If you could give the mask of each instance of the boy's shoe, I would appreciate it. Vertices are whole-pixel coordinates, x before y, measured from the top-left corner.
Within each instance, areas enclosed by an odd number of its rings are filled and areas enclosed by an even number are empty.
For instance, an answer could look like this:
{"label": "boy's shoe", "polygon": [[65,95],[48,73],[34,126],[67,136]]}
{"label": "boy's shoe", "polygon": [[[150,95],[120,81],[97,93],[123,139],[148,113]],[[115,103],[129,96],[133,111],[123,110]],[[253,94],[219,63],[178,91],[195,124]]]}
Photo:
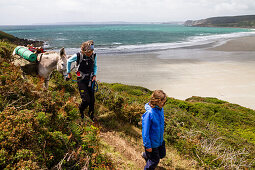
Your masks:
{"label": "boy's shoe", "polygon": [[141,155],[143,159],[144,159],[147,163],[148,159],[145,152],[141,152],[143,153]]}

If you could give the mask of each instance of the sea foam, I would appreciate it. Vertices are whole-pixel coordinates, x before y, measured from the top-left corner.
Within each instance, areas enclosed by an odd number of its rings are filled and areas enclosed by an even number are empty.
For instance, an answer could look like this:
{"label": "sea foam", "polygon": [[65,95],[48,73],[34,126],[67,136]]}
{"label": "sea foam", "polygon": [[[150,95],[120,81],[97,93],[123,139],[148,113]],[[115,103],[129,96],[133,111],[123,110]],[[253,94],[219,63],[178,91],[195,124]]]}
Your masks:
{"label": "sea foam", "polygon": [[197,36],[189,37],[185,40],[177,42],[165,43],[157,43],[145,44],[127,45],[123,45],[119,44],[119,46],[104,47],[100,47],[96,48],[97,53],[103,53],[107,54],[112,53],[128,53],[145,52],[156,51],[172,49],[183,48],[188,47],[192,48],[196,48],[196,46],[201,49],[201,45],[208,45],[210,44],[216,46],[224,43],[229,40],[240,37],[251,36],[255,36],[255,32],[237,32],[239,33],[222,34],[214,35],[210,35],[200,36],[202,35]]}

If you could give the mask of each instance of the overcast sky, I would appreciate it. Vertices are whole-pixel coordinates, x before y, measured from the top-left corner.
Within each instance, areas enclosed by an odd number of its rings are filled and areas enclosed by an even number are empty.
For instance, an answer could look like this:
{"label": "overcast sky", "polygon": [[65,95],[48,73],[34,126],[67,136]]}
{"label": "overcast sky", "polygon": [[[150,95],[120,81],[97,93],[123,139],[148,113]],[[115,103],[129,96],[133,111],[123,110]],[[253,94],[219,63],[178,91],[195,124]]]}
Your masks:
{"label": "overcast sky", "polygon": [[116,21],[139,22],[160,22],[181,21],[201,19],[218,16],[252,15],[255,15],[255,0],[0,0],[0,25],[22,25],[42,23],[76,22],[101,22]]}

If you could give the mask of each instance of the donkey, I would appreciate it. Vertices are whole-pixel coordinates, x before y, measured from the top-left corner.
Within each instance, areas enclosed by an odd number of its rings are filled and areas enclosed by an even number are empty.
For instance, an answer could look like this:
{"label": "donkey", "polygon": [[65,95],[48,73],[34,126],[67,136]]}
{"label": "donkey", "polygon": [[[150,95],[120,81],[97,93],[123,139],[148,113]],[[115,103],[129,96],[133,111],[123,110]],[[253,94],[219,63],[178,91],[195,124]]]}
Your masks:
{"label": "donkey", "polygon": [[[60,53],[54,52],[53,51],[39,54],[38,55],[37,60],[39,61],[36,63],[26,63],[25,65],[21,66],[20,66],[23,71],[23,73],[33,75],[40,75],[38,76],[44,79],[44,86],[47,90],[48,86],[48,83],[50,79],[50,77],[52,73],[55,69],[61,73],[62,75],[66,75],[67,74],[66,69],[67,57],[64,49],[63,47],[60,51]],[[15,54],[15,51],[12,53]]]}

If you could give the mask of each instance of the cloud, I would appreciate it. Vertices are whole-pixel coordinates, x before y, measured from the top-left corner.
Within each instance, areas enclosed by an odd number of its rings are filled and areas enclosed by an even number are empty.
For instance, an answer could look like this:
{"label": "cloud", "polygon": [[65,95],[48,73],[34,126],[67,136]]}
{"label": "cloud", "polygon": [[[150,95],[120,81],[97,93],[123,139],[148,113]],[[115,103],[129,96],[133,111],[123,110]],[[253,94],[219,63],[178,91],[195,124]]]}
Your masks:
{"label": "cloud", "polygon": [[169,21],[184,21],[188,19],[199,19],[216,16],[237,15],[254,14],[255,8],[255,0],[177,0],[121,0],[57,0],[51,1],[53,0],[8,0],[0,2],[0,25],[7,24],[22,24],[45,23],[68,22],[114,21],[162,21],[160,22]]}
{"label": "cloud", "polygon": [[243,11],[248,9],[248,7],[249,9],[248,4],[233,2],[228,3],[226,2],[221,2],[223,3],[216,4],[214,8],[215,11],[220,13],[227,12],[232,12],[230,13],[237,11]]}

